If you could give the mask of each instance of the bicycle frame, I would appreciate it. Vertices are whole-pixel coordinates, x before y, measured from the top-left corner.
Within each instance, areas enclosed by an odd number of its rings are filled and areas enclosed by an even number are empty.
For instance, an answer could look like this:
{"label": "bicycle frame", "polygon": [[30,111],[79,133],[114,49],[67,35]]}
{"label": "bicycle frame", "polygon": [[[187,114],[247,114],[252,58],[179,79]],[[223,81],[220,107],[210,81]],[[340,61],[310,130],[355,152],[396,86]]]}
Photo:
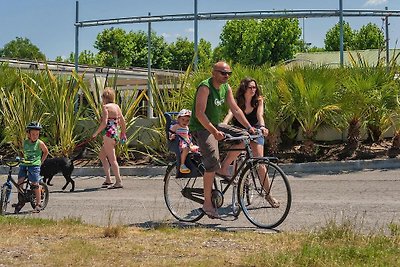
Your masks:
{"label": "bicycle frame", "polygon": [[[10,167],[9,168],[7,179],[3,186],[7,186],[11,191],[12,190],[12,185],[14,185],[19,193],[23,194],[25,193],[23,189],[19,186],[18,182],[15,181],[12,176],[12,171],[13,167],[19,166],[17,165],[20,163],[18,162],[17,162],[18,164],[6,165]],[[10,196],[11,195],[6,196],[9,198]],[[11,194],[11,192],[10,190],[9,194]],[[27,177],[24,178],[27,179]]]}

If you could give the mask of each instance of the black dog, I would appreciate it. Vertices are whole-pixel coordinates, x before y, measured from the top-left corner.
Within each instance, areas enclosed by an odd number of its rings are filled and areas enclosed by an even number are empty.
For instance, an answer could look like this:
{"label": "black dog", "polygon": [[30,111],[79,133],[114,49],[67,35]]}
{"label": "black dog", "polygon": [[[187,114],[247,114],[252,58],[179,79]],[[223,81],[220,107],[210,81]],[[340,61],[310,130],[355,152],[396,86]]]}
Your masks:
{"label": "black dog", "polygon": [[58,173],[62,173],[66,181],[65,185],[62,188],[64,191],[70,182],[72,186],[70,190],[72,193],[75,189],[75,182],[71,176],[74,169],[74,161],[82,156],[87,149],[83,149],[78,155],[72,158],[63,157],[47,158],[41,166],[40,175],[43,176],[43,182],[52,187],[51,181],[54,176]]}

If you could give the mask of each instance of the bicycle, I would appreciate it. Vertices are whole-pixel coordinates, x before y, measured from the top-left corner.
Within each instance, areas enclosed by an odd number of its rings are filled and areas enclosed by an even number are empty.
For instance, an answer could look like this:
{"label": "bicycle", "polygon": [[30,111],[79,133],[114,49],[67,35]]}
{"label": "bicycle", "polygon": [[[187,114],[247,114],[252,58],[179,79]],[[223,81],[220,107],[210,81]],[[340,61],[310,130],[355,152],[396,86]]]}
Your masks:
{"label": "bicycle", "polygon": [[[8,205],[11,201],[12,190],[13,184],[16,189],[18,194],[18,203],[13,205],[14,209],[15,207],[14,213],[19,213],[25,203],[30,203],[32,208],[35,208],[36,204],[36,199],[34,191],[32,189],[32,184],[27,177],[25,179],[21,185],[16,182],[12,176],[12,169],[22,163],[24,159],[17,157],[14,159],[0,159],[2,165],[7,165],[9,168],[7,179],[5,183],[1,186],[0,203],[1,206],[0,211],[0,215],[5,215],[6,213]],[[41,211],[45,209],[48,203],[49,197],[49,191],[47,185],[41,181],[39,183],[41,187],[41,199],[40,203],[41,207]]]}
{"label": "bicycle", "polygon": [[[224,201],[224,197],[229,188],[232,186],[232,199],[231,207],[233,216],[237,218],[242,210],[246,217],[254,226],[270,229],[279,226],[286,218],[290,210],[291,204],[291,190],[289,182],[285,173],[276,163],[278,158],[272,157],[253,157],[250,145],[251,141],[256,139],[263,134],[259,132],[258,134],[235,137],[229,137],[225,138],[224,142],[238,141],[242,141],[245,145],[244,149],[245,153],[238,157],[235,164],[232,179],[228,182],[217,175],[213,182],[212,199],[213,205],[217,208],[223,207]],[[168,165],[164,179],[164,197],[167,207],[172,215],[180,221],[187,222],[195,222],[201,219],[205,214],[202,210],[202,206],[204,201],[203,186],[203,181],[202,177],[205,169],[201,161],[201,155],[197,153],[190,153],[187,160],[187,166],[193,171],[188,174],[181,174],[177,166],[180,154],[173,142],[168,142],[169,149],[177,154],[177,161],[172,162]],[[279,207],[273,208],[265,198],[271,193],[280,203]],[[173,121],[171,116],[176,115],[173,111],[165,113],[166,121],[166,129],[168,133],[169,126]],[[264,176],[260,177],[260,170],[265,170]],[[270,183],[266,192],[266,181]],[[224,151],[236,150],[238,149],[229,148]]]}

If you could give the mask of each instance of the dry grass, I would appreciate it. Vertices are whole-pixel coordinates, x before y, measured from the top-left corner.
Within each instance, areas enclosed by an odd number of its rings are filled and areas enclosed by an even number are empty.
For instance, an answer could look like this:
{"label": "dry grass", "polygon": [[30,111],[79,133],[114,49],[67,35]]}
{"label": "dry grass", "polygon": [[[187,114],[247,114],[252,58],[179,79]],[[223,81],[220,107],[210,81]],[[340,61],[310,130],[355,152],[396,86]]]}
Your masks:
{"label": "dry grass", "polygon": [[[217,230],[201,228],[176,228],[165,225],[156,229],[145,229],[121,226],[110,226],[102,227],[82,224],[79,220],[69,219],[58,221],[39,219],[24,219],[9,216],[0,218],[0,246],[1,264],[5,266],[323,266],[341,266],[364,265],[398,266],[400,262],[398,258],[400,241],[399,233],[395,231],[392,236],[361,236],[356,233],[349,235],[337,234],[343,231],[352,231],[346,227],[328,225],[326,229],[312,233],[291,233],[269,234],[248,231],[236,232],[222,232]],[[395,224],[390,227],[396,228]]]}

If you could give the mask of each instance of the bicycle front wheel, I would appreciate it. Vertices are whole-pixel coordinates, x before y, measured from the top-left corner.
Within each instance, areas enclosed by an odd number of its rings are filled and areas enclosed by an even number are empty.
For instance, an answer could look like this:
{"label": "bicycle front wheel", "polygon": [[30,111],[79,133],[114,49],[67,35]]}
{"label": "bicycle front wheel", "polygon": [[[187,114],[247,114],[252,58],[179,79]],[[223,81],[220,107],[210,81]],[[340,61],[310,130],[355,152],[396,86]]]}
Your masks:
{"label": "bicycle front wheel", "polygon": [[1,207],[0,211],[0,215],[5,215],[9,201],[9,197],[11,189],[10,188],[6,186],[2,186],[1,188],[0,203]]}
{"label": "bicycle front wheel", "polygon": [[168,166],[164,179],[164,197],[166,205],[173,216],[180,221],[189,222],[195,222],[202,218],[204,215],[201,208],[204,202],[203,191],[203,179],[199,177],[189,178],[180,178],[176,177],[176,164],[172,164]]}
{"label": "bicycle front wheel", "polygon": [[[288,214],[291,206],[291,191],[288,179],[280,167],[266,159],[262,158],[260,159],[256,159],[249,162],[243,171],[239,183],[238,197],[240,205],[244,214],[250,222],[258,227],[270,229],[278,226],[284,221]],[[277,200],[275,202],[271,200]]]}

